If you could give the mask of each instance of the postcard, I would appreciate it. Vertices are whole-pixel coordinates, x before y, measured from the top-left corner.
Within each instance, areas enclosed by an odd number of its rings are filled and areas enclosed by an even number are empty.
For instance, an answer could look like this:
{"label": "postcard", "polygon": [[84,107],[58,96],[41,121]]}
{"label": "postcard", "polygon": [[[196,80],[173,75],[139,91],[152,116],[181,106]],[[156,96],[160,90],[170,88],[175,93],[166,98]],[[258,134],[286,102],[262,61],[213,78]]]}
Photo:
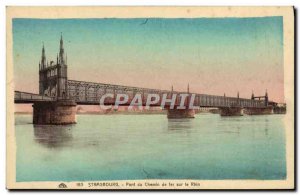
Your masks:
{"label": "postcard", "polygon": [[173,190],[294,189],[295,174],[294,153],[295,148],[294,89],[294,7],[288,7],[87,7],[28,7],[8,6],[6,10],[7,18],[7,171],[7,189],[53,189],[66,190],[73,189],[96,190]]}

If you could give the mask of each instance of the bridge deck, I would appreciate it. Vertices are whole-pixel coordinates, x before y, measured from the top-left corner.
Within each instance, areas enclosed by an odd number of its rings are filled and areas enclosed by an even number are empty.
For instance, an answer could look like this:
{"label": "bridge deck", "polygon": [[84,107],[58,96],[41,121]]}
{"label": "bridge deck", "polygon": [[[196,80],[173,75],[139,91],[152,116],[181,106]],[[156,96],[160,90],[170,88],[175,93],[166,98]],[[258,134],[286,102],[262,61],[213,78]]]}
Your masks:
{"label": "bridge deck", "polygon": [[40,96],[42,95],[32,93],[17,91],[15,91],[14,96],[14,102],[17,103],[33,103],[39,101],[54,101],[54,98],[52,97],[44,96]]}

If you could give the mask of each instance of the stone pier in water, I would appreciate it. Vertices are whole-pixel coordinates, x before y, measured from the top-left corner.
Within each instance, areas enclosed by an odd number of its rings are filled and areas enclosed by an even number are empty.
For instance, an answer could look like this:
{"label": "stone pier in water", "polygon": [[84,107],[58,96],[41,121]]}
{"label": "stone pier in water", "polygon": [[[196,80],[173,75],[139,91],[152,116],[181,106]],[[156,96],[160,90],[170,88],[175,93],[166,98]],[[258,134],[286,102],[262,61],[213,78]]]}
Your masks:
{"label": "stone pier in water", "polygon": [[266,107],[264,108],[246,108],[244,111],[245,114],[252,115],[261,115],[272,114],[273,112],[273,107]]}
{"label": "stone pier in water", "polygon": [[240,107],[225,107],[223,108],[219,108],[220,112],[220,115],[223,116],[243,116],[243,109]]}
{"label": "stone pier in water", "polygon": [[40,102],[35,102],[33,105],[33,124],[46,125],[61,125],[72,124],[76,123],[76,105],[77,105],[74,100],[60,100],[56,101]]}
{"label": "stone pier in water", "polygon": [[167,109],[167,118],[171,119],[174,118],[195,118],[195,110],[191,109]]}

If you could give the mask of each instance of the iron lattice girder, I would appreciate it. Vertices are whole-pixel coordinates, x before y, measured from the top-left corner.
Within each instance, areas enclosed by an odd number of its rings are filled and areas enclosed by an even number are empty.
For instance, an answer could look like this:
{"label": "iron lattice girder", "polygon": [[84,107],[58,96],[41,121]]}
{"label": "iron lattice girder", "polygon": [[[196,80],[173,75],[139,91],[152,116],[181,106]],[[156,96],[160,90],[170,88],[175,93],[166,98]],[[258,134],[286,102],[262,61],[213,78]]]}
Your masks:
{"label": "iron lattice girder", "polygon": [[[171,93],[171,91],[154,89],[144,88],[133,87],[118,85],[106,84],[102,83],[98,83],[88,82],[82,81],[68,80],[68,86],[80,87],[85,87],[88,89],[92,88],[101,89],[109,89],[113,90],[118,91],[118,90],[126,92],[131,92],[148,93],[162,94],[165,93]],[[178,92],[172,91],[174,92],[172,93],[180,93]]]}
{"label": "iron lattice girder", "polygon": [[[106,90],[110,90],[110,93],[118,93],[129,94],[133,95],[137,93],[144,94],[158,94],[161,98],[163,94],[185,94],[188,92],[183,92],[163,90],[156,89],[142,88],[127,86],[109,84],[89,82],[72,80],[68,80],[69,92],[70,98],[74,98],[78,102],[82,104],[99,104],[98,90],[103,89],[104,93],[108,91]],[[254,100],[242,98],[232,97],[219,96],[203,94],[195,94],[195,106],[206,107],[266,107],[265,102],[260,100]],[[80,94],[85,96],[80,98]],[[71,93],[75,91],[75,95]],[[93,89],[92,92],[88,90]],[[83,87],[85,89],[79,89]]]}

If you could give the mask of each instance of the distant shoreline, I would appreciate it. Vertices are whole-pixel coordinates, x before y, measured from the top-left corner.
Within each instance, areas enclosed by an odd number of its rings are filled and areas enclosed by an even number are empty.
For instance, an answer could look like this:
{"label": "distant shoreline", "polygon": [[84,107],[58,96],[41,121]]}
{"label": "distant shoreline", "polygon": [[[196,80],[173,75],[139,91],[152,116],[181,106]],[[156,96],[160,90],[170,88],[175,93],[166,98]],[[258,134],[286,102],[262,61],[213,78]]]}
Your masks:
{"label": "distant shoreline", "polygon": [[[98,112],[78,112],[75,114],[80,115],[164,115],[168,114],[164,111],[160,112],[110,112],[106,113]],[[34,113],[30,112],[16,112],[13,114],[18,115],[31,115]],[[204,113],[211,113],[209,112],[198,112],[195,114]]]}
{"label": "distant shoreline", "polygon": [[[107,113],[95,112],[79,112],[75,114],[80,115],[164,115],[167,113],[165,112],[111,112]],[[34,113],[30,112],[16,112],[13,114],[18,115],[31,115]]]}

